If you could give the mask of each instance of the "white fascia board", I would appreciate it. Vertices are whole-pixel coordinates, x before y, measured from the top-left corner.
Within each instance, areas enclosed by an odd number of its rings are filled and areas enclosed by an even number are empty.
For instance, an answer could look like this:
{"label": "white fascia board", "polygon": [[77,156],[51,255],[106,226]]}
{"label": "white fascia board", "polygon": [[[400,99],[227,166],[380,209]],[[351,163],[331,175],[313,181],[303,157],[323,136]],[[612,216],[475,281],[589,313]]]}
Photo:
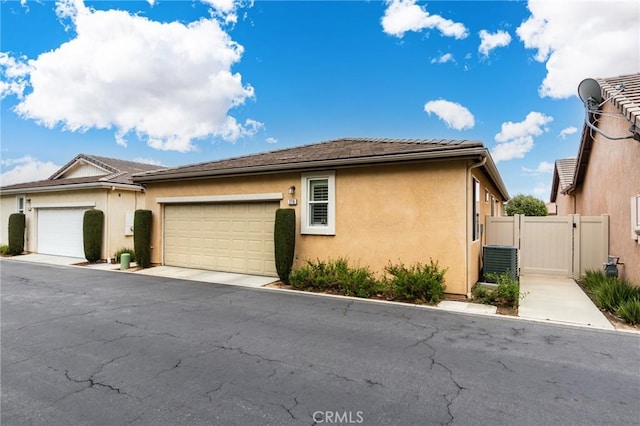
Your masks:
{"label": "white fascia board", "polygon": [[34,203],[31,208],[39,209],[56,208],[74,208],[91,207],[95,207],[97,203],[90,201],[83,202],[74,202],[52,203]]}
{"label": "white fascia board", "polygon": [[260,193],[258,194],[235,194],[223,195],[201,196],[169,197],[160,197],[156,198],[156,202],[160,204],[201,203],[241,202],[268,201],[279,201],[284,198],[283,193]]}

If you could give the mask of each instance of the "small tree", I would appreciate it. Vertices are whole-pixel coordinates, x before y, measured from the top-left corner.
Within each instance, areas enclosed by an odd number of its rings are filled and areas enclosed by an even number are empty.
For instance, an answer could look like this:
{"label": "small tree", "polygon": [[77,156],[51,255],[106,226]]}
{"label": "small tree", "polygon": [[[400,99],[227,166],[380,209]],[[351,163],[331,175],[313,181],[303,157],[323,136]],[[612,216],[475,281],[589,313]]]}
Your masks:
{"label": "small tree", "polygon": [[25,235],[25,229],[26,219],[24,213],[14,213],[9,216],[8,227],[8,238],[9,254],[16,255],[22,254],[24,250]]}
{"label": "small tree", "polygon": [[136,261],[139,266],[146,268],[151,265],[150,259],[151,255],[151,234],[152,212],[149,210],[144,210],[140,209],[135,211],[134,216],[134,250],[136,257]]}
{"label": "small tree", "polygon": [[286,208],[276,210],[274,230],[275,261],[276,265],[276,269],[281,282],[288,283],[293,263],[295,248],[295,209]]}
{"label": "small tree", "polygon": [[544,216],[548,215],[548,211],[544,201],[541,200],[530,195],[519,194],[510,199],[505,206],[505,211],[507,215],[512,216],[516,214],[519,214],[527,216]]}
{"label": "small tree", "polygon": [[104,213],[100,210],[93,209],[85,211],[83,218],[83,243],[85,258],[90,262],[97,262],[101,257],[101,252],[103,239]]}

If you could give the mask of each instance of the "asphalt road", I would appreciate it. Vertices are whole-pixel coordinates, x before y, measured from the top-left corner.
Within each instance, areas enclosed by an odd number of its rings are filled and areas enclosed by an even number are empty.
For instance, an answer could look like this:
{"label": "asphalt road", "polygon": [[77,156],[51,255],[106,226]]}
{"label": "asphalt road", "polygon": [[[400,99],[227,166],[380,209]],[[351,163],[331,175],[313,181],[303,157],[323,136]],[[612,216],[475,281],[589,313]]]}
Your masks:
{"label": "asphalt road", "polygon": [[422,425],[443,424],[474,425],[605,425],[640,425],[640,335],[451,313],[437,310],[259,289],[250,289],[72,267],[46,266],[1,260],[1,425],[148,425],[283,425],[308,424]]}

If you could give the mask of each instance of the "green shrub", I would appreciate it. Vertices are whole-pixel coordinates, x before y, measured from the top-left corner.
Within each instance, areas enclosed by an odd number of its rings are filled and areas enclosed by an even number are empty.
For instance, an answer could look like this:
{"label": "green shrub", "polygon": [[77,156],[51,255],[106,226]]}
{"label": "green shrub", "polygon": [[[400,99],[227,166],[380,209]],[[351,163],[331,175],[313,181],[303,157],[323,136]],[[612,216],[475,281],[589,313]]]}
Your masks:
{"label": "green shrub", "polygon": [[615,313],[619,306],[624,302],[634,299],[640,299],[640,288],[634,287],[627,282],[616,277],[606,277],[599,287],[595,288],[594,293],[595,302],[597,306],[610,312]]}
{"label": "green shrub", "polygon": [[137,209],[134,214],[134,253],[135,251],[138,266],[145,268],[149,267],[151,264],[150,257],[151,259],[151,235],[152,213],[150,210]]}
{"label": "green shrub", "polygon": [[616,314],[625,321],[630,324],[640,324],[640,299],[634,298],[635,299],[626,300],[620,303],[620,304],[616,310]]}
{"label": "green shrub", "polygon": [[383,291],[380,283],[375,279],[374,275],[369,268],[363,267],[350,267],[347,259],[340,258],[334,261],[332,260],[325,262],[319,260],[315,261],[307,260],[305,266],[292,271],[289,278],[291,284],[294,288],[317,291],[324,291],[352,296],[368,298],[376,295]]}
{"label": "green shrub", "polygon": [[509,271],[499,274],[487,274],[487,278],[496,283],[496,288],[489,288],[485,286],[476,284],[472,289],[472,293],[473,299],[480,303],[489,304],[497,306],[515,307],[519,305],[519,300],[526,295],[520,293],[518,281],[512,277],[511,273]]}
{"label": "green shrub", "polygon": [[103,238],[104,214],[101,210],[92,209],[85,211],[83,218],[83,242],[85,258],[90,262],[100,261]]}
{"label": "green shrub", "polygon": [[584,276],[581,281],[585,288],[591,292],[595,291],[599,287],[607,280],[607,278],[603,271],[599,270],[587,270]]}
{"label": "green shrub", "polygon": [[26,219],[24,213],[14,213],[9,216],[8,229],[8,238],[9,254],[14,255],[22,254],[24,250],[25,234],[25,229]]}
{"label": "green shrub", "polygon": [[282,282],[288,283],[293,264],[295,249],[295,241],[296,223],[295,210],[290,208],[276,210],[274,230],[274,239],[275,261],[277,273]]}
{"label": "green shrub", "polygon": [[0,255],[6,256],[10,254],[9,246],[5,244],[1,245],[0,246]]}
{"label": "green shrub", "polygon": [[529,216],[548,216],[548,211],[545,202],[535,197],[528,195],[518,194],[509,200],[505,206],[505,212],[508,216],[512,216],[518,214]]}
{"label": "green shrub", "polygon": [[114,253],[114,256],[116,263],[119,263],[121,259],[121,255],[124,253],[129,253],[130,255],[130,260],[131,262],[135,262],[135,252],[133,249],[127,248],[122,248]]}
{"label": "green shrub", "polygon": [[407,267],[403,264],[391,264],[385,267],[385,271],[390,277],[387,282],[390,293],[393,299],[404,300],[414,302],[431,303],[436,304],[444,297],[445,285],[444,275],[448,269],[440,269],[437,262],[431,260],[429,264],[424,264],[418,263]]}

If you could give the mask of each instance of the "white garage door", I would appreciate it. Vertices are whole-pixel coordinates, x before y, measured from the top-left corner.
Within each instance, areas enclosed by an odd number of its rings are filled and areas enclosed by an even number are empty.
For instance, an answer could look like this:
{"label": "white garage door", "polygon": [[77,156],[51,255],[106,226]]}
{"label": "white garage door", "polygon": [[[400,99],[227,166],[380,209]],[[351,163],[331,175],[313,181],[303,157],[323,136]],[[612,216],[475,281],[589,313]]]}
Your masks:
{"label": "white garage door", "polygon": [[164,212],[164,261],[165,265],[250,274],[276,276],[274,253],[273,232],[275,216],[279,203],[238,203],[167,205]]}
{"label": "white garage door", "polygon": [[39,209],[37,217],[38,238],[37,243],[37,252],[43,254],[85,258],[83,242],[83,220],[84,212],[88,209],[80,208],[50,208],[48,209]]}

